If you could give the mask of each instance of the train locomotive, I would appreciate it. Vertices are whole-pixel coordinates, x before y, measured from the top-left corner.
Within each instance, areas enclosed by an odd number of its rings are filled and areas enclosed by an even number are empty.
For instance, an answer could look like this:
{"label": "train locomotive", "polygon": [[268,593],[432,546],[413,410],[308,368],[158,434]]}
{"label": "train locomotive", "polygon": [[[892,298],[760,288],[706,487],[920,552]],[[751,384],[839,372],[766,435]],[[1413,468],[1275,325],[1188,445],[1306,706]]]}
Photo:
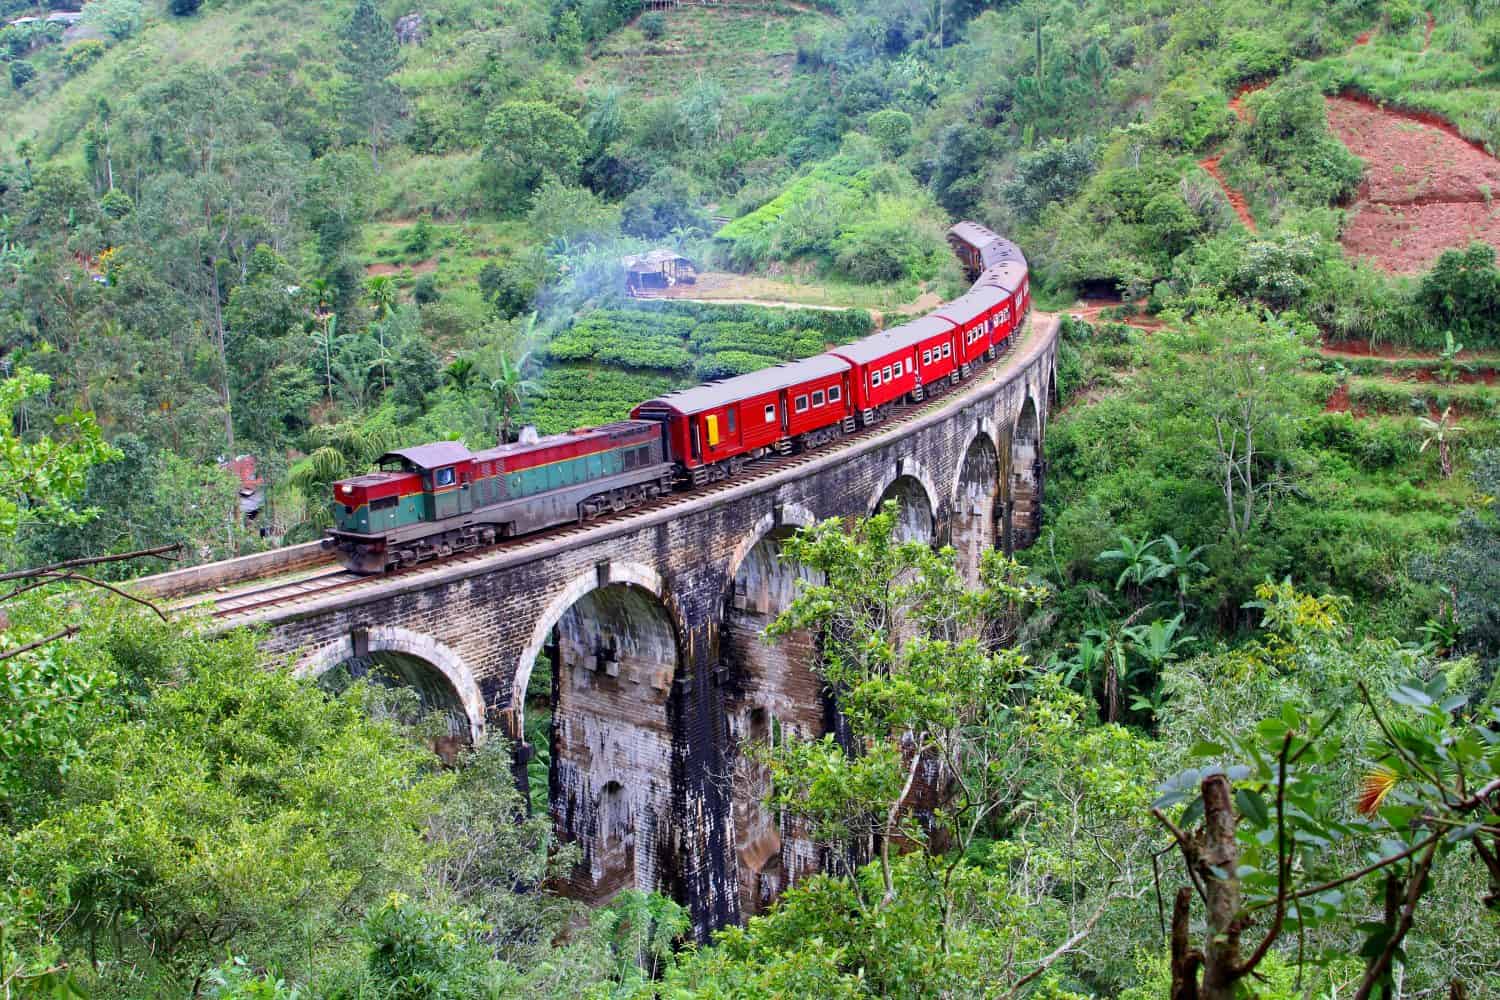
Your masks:
{"label": "train locomotive", "polygon": [[735,475],[756,459],[820,447],[887,419],[901,400],[921,401],[930,392],[959,384],[1005,347],[1031,307],[1027,261],[1015,245],[973,222],[960,222],[949,231],[949,240],[973,284],[968,292],[927,316],[811,357],[669,393],[634,407],[631,419],[472,452],[460,442],[440,442],[389,452],[379,459],[377,471],[333,483],[334,526],[322,542],[352,572],[372,574],[470,550],[507,538],[629,509],[675,490],[688,490]]}

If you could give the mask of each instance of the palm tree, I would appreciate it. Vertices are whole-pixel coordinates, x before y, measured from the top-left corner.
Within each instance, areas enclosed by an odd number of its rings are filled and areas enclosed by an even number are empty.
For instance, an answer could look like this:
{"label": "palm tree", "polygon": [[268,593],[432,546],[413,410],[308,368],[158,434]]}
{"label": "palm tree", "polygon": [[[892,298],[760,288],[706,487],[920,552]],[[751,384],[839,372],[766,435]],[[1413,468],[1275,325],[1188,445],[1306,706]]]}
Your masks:
{"label": "palm tree", "polygon": [[393,311],[397,301],[397,290],[394,280],[388,275],[378,275],[366,280],[366,295],[375,309],[377,320],[382,320]]}
{"label": "palm tree", "polygon": [[509,441],[512,424],[520,412],[526,398],[537,389],[537,383],[525,377],[524,370],[530,358],[528,353],[513,363],[507,355],[500,356],[496,379],[491,380],[490,387],[497,414],[497,442],[503,444]]}
{"label": "palm tree", "polygon": [[315,429],[315,435],[320,445],[290,470],[287,483],[306,499],[305,528],[322,528],[331,521],[330,505],[332,484],[341,478],[364,471],[381,455],[395,445],[395,430],[385,425],[368,428],[349,422]]}
{"label": "palm tree", "polygon": [[1419,423],[1425,436],[1419,450],[1424,451],[1435,442],[1438,449],[1441,475],[1446,479],[1451,477],[1453,471],[1450,447],[1454,439],[1466,430],[1451,420],[1452,405],[1445,408],[1437,421],[1425,416],[1419,418]]}
{"label": "palm tree", "polygon": [[312,334],[312,340],[325,356],[325,376],[327,400],[330,404],[333,400],[333,380],[332,347],[337,334],[338,318],[336,314],[322,314],[323,326],[321,331],[315,330]]}
{"label": "palm tree", "polygon": [[443,371],[442,376],[445,383],[452,387],[461,395],[465,395],[469,392],[478,373],[477,368],[472,360],[460,355],[447,365]]}
{"label": "palm tree", "polygon": [[1166,558],[1161,558],[1153,554],[1146,557],[1152,565],[1151,573],[1154,578],[1164,579],[1171,578],[1175,585],[1180,611],[1185,610],[1186,596],[1195,575],[1207,572],[1208,568],[1198,557],[1208,546],[1200,546],[1190,549],[1184,549],[1171,534],[1165,534],[1158,539],[1166,551]]}

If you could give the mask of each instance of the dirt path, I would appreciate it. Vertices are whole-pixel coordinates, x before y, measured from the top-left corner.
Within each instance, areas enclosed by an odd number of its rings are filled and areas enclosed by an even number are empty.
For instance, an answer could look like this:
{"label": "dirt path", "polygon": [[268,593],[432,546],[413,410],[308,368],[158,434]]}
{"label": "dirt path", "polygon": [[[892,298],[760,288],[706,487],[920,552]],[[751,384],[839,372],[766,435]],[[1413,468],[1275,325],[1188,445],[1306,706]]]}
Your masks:
{"label": "dirt path", "polygon": [[[1222,190],[1230,206],[1240,220],[1251,233],[1257,233],[1258,229],[1249,208],[1247,200],[1243,194],[1229,185],[1220,168],[1223,153],[1221,149],[1200,161],[1198,165],[1211,176]],[[1246,96],[1265,87],[1268,81],[1262,81],[1241,86],[1229,103],[1229,107],[1241,122],[1249,121],[1248,114],[1244,107],[1244,100]]]}
{"label": "dirt path", "polygon": [[1145,314],[1146,299],[1142,298],[1133,303],[1134,311],[1132,315],[1121,319],[1103,318],[1102,313],[1119,308],[1126,303],[1120,298],[1081,299],[1066,311],[1071,318],[1093,324],[1104,322],[1118,322],[1145,332],[1154,332],[1163,328],[1165,324],[1159,318]]}
{"label": "dirt path", "polygon": [[1443,251],[1478,239],[1500,248],[1500,209],[1492,201],[1500,189],[1500,162],[1462,135],[1451,124],[1433,115],[1387,108],[1361,96],[1340,96],[1327,99],[1329,128],[1368,166],[1341,240],[1349,255],[1367,257],[1387,272],[1409,274],[1426,270]]}

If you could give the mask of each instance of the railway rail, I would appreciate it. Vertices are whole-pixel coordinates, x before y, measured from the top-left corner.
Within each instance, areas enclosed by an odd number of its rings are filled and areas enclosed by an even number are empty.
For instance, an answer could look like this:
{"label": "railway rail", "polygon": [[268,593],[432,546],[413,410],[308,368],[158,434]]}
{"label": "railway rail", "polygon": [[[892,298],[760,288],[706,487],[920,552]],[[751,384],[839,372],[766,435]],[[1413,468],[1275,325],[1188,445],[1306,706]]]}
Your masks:
{"label": "railway rail", "polygon": [[675,492],[633,508],[517,538],[506,539],[449,558],[400,568],[378,575],[359,575],[346,571],[330,560],[291,576],[246,582],[248,586],[222,587],[210,592],[186,595],[173,601],[168,609],[176,613],[202,613],[223,627],[232,627],[240,619],[269,608],[301,604],[337,590],[377,585],[434,570],[474,563],[500,552],[521,551],[533,547],[565,545],[569,539],[594,529],[716,495],[822,459],[878,435],[883,435],[952,399],[989,383],[1010,367],[1009,363],[1036,334],[1035,313],[1019,334],[1010,338],[994,359],[968,381],[936,391],[931,386],[924,401],[897,403],[887,419],[849,434],[830,445],[785,456],[770,455],[749,465],[742,474],[683,492]]}

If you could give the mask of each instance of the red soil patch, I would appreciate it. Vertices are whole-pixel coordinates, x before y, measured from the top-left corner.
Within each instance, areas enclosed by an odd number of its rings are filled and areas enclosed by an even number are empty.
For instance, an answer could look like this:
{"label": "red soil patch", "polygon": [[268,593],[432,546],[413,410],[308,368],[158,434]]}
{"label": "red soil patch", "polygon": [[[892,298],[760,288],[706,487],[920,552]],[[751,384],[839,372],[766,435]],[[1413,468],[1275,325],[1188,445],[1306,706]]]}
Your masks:
{"label": "red soil patch", "polygon": [[1427,15],[1424,38],[1424,42],[1422,51],[1425,53],[1430,49],[1431,39],[1435,26],[1435,14],[1429,11]]}
{"label": "red soil patch", "polygon": [[437,262],[434,258],[408,265],[404,264],[374,263],[365,266],[365,272],[370,276],[378,276],[383,275],[392,276],[399,275],[405,271],[409,270],[414,274],[423,274],[430,273],[436,270]]}
{"label": "red soil patch", "polygon": [[1096,298],[1081,300],[1068,310],[1068,315],[1074,319],[1094,324],[1101,322],[1119,322],[1145,332],[1154,332],[1163,328],[1165,324],[1159,318],[1148,315],[1144,312],[1146,300],[1143,298],[1133,303],[1134,313],[1122,319],[1110,319],[1101,317],[1103,312],[1116,309],[1125,304],[1121,298]]}
{"label": "red soil patch", "polygon": [[1229,186],[1219,166],[1223,154],[1216,154],[1199,162],[1200,166],[1219,184],[1236,215],[1250,232],[1256,232],[1257,228],[1248,208],[1248,204],[1243,194]]}
{"label": "red soil patch", "polygon": [[1241,121],[1248,121],[1249,117],[1243,105],[1245,97],[1267,87],[1270,81],[1259,81],[1251,83],[1242,84],[1238,89],[1234,97],[1229,101],[1229,107]]}
{"label": "red soil patch", "polygon": [[1343,235],[1343,246],[1352,255],[1368,257],[1385,270],[1396,273],[1417,273],[1429,267],[1443,251],[1478,239],[1500,247],[1500,210],[1490,204],[1485,191],[1500,193],[1500,164],[1478,145],[1462,137],[1452,125],[1433,115],[1385,108],[1359,95],[1328,98],[1328,118],[1331,129],[1368,167]]}
{"label": "red soil patch", "polygon": [[[1330,357],[1376,357],[1391,360],[1413,359],[1437,361],[1438,353],[1431,351],[1417,351],[1401,348],[1385,343],[1373,345],[1363,340],[1332,340],[1321,343],[1320,354]],[[1478,356],[1478,352],[1471,350],[1462,350],[1457,356],[1457,360],[1472,360]]]}
{"label": "red soil patch", "polygon": [[1349,388],[1347,384],[1340,384],[1335,389],[1325,404],[1324,412],[1331,413],[1346,413],[1351,411]]}
{"label": "red soil patch", "polygon": [[1371,40],[1374,34],[1374,30],[1367,30],[1355,38],[1354,45],[1359,46],[1367,45]]}
{"label": "red soil patch", "polygon": [[[1477,384],[1494,385],[1500,382],[1500,372],[1492,368],[1482,368],[1472,371],[1458,371],[1454,380],[1454,384]],[[1411,370],[1407,374],[1417,382],[1429,383],[1442,382],[1435,369],[1429,368]]]}

